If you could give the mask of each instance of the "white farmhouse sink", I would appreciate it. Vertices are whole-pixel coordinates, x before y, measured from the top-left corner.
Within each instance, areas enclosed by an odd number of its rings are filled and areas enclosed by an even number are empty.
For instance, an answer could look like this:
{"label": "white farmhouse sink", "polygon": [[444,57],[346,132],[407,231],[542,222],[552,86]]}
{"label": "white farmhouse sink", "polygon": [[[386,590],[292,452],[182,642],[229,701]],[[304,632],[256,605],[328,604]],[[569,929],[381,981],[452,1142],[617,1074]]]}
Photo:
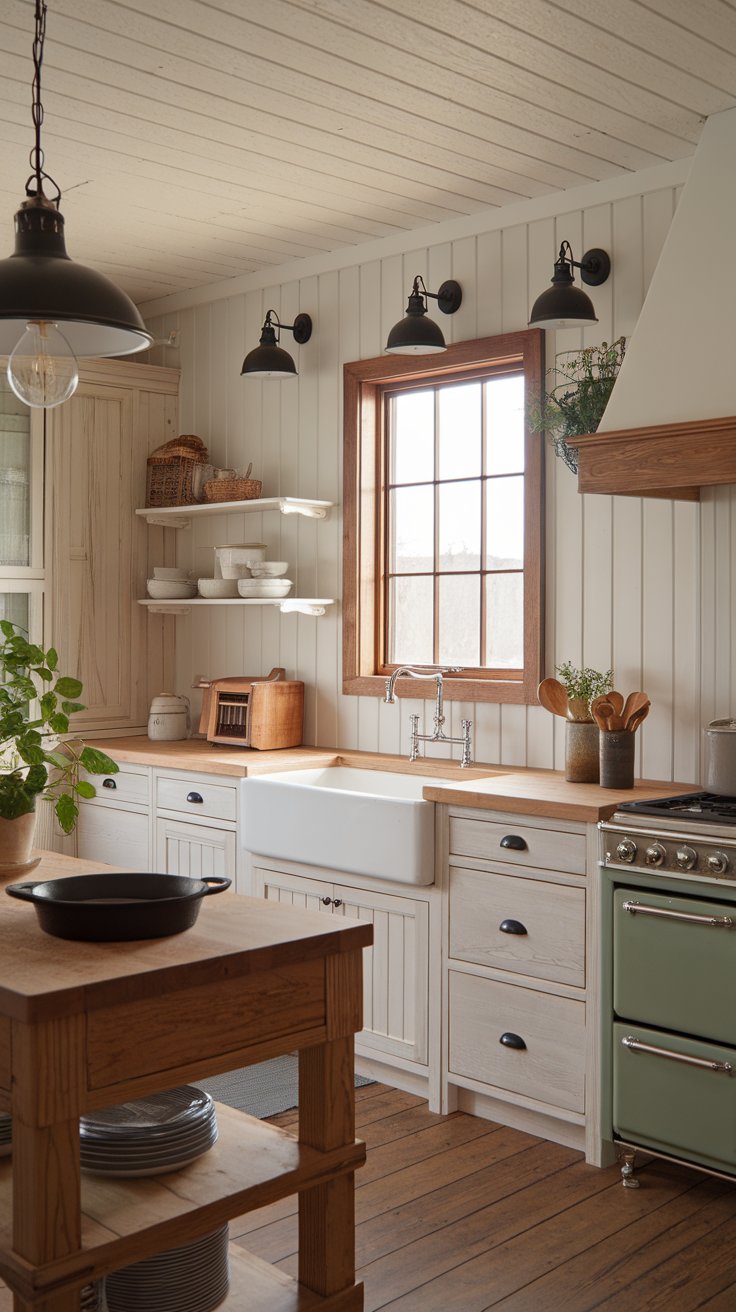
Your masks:
{"label": "white farmhouse sink", "polygon": [[440,781],[431,777],[335,766],[322,769],[300,770],[246,778],[242,784],[244,847],[255,854],[313,865],[326,869],[416,885],[434,883],[434,803],[422,800],[422,788]]}

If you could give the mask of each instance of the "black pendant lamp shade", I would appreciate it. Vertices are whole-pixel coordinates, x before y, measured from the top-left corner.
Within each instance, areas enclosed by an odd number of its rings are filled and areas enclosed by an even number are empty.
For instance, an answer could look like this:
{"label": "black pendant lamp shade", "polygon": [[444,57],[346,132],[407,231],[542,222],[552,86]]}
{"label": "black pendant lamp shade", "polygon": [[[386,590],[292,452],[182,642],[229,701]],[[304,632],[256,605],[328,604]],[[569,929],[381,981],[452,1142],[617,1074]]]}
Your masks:
{"label": "black pendant lamp shade", "polygon": [[0,354],[10,355],[28,323],[38,322],[58,325],[76,357],[105,357],[131,354],[150,346],[152,339],[136,307],[127,295],[103,274],[71,260],[65,249],[63,214],[41,192],[22,204],[15,217],[15,253],[0,263]]}
{"label": "black pendant lamp shade", "polygon": [[592,300],[583,289],[575,286],[573,268],[580,268],[582,281],[588,285],[597,286],[605,282],[609,276],[611,263],[607,252],[596,247],[586,251],[581,262],[574,261],[570,244],[566,241],[561,244],[550,287],[537,298],[532,308],[529,320],[529,327],[556,328],[577,327],[598,322]]}
{"label": "black pendant lamp shade", "polygon": [[446,351],[447,347],[442,331],[436,323],[427,317],[427,298],[437,299],[440,310],[446,314],[454,314],[462,302],[462,291],[458,283],[452,280],[444,281],[437,294],[428,292],[420,275],[414,278],[405,316],[393,326],[389,333],[385,349],[388,353],[401,354],[428,354]]}
{"label": "black pendant lamp shade", "polygon": [[245,357],[240,374],[255,377],[270,377],[285,378],[298,376],[294,358],[278,344],[281,330],[284,329],[292,332],[297,343],[304,344],[310,340],[313,326],[311,317],[305,313],[298,315],[292,325],[281,324],[275,311],[269,310],[266,315],[261,334],[259,346],[250,351]]}

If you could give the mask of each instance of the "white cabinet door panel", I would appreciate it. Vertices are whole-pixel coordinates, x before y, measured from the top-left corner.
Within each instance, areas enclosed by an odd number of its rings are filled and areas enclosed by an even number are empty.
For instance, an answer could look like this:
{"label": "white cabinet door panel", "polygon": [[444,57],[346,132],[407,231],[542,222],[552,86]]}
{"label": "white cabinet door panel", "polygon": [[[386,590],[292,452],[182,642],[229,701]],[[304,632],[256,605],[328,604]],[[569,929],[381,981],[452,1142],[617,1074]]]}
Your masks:
{"label": "white cabinet door panel", "polygon": [[159,817],[156,822],[156,872],[177,874],[199,879],[215,876],[225,876],[235,881],[237,844],[235,831],[165,819]]}
{"label": "white cabinet door panel", "polygon": [[146,813],[127,811],[121,808],[82,802],[77,829],[78,857],[116,866],[132,871],[152,871],[149,848],[149,819]]}

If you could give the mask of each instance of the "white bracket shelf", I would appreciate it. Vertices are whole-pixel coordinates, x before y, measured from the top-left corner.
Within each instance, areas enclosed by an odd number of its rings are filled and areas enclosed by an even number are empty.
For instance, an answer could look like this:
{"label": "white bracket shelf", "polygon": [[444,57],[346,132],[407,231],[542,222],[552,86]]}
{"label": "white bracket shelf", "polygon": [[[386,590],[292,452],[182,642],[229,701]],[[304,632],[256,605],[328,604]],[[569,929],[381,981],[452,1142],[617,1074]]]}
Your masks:
{"label": "white bracket shelf", "polygon": [[189,527],[193,519],[216,514],[229,513],[256,513],[271,510],[278,510],[285,515],[295,514],[318,520],[324,519],[334,503],[326,501],[287,497],[265,498],[226,502],[199,503],[191,506],[149,507],[136,510],[136,514],[144,518],[148,524],[170,528],[183,529]]}
{"label": "white bracket shelf", "polygon": [[215,599],[196,598],[185,602],[173,600],[139,600],[139,604],[148,608],[149,612],[173,615],[187,615],[192,607],[207,606],[277,606],[282,614],[297,613],[318,617],[325,615],[326,608],[334,604],[334,599],[270,598],[237,598]]}

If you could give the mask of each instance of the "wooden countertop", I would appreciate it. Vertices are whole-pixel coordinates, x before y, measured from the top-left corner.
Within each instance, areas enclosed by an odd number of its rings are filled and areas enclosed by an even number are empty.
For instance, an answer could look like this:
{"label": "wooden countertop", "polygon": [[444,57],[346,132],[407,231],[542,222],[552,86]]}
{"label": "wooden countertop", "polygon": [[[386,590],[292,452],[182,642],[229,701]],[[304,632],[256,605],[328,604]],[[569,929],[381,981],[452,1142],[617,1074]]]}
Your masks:
{"label": "wooden countertop", "polygon": [[437,777],[437,787],[429,786],[422,793],[427,800],[469,807],[593,823],[609,818],[622,802],[699,791],[699,785],[662,781],[637,780],[631,790],[611,790],[592,784],[567,783],[562,772],[508,767],[479,763],[467,770],[448,760],[424,757],[412,764],[405,756],[304,746],[276,751],[259,751],[243,748],[224,748],[199,738],[172,742],[153,742],[144,736],[95,740],[95,744],[120,763],[134,763],[162,768],[174,768],[241,778],[257,774],[342,765]]}
{"label": "wooden countertop", "polygon": [[698,785],[669,782],[637,780],[631,790],[605,789],[595,784],[577,784],[566,781],[562,772],[526,769],[481,780],[425,788],[422,795],[429,800],[468,807],[593,823],[609,818],[623,802],[672,796],[701,790]]}
{"label": "wooden countertop", "polygon": [[[0,888],[2,924],[2,952],[0,956],[0,1014],[26,1020],[50,1017],[152,996],[165,973],[167,989],[211,984],[254,972],[358,949],[372,942],[372,926],[228,892],[204,898],[196,924],[184,933],[164,938],[113,943],[69,941],[47,935],[39,926],[33,905],[5,896]],[[111,870],[97,862],[37,851],[43,860],[28,879],[44,879]]]}

